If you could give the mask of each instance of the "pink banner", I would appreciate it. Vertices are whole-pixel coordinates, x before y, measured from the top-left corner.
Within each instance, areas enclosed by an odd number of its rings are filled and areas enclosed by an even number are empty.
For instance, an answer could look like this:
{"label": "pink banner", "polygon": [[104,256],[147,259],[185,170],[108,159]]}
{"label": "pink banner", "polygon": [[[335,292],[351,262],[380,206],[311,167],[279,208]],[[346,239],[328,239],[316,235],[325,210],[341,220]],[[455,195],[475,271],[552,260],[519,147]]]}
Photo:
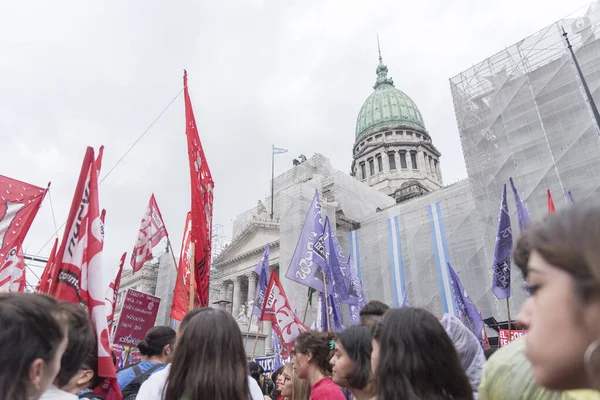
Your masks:
{"label": "pink banner", "polygon": [[125,346],[137,346],[138,343],[143,340],[148,330],[154,326],[160,302],[160,298],[134,290],[128,288],[116,331],[113,343]]}

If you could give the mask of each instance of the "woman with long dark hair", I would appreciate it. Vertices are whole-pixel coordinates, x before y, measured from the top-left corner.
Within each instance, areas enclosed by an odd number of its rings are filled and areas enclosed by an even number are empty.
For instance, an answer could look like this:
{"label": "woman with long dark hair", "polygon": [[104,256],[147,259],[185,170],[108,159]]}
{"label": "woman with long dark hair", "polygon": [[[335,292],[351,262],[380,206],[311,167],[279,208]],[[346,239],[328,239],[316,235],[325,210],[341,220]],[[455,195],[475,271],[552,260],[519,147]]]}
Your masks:
{"label": "woman with long dark hair", "polygon": [[61,358],[67,346],[66,322],[61,314],[55,299],[44,295],[24,293],[0,293],[0,399],[38,400],[42,394],[54,381],[60,369]]}
{"label": "woman with long dark hair", "polygon": [[370,399],[375,395],[375,391],[371,381],[372,376],[370,359],[372,350],[371,331],[368,327],[361,325],[351,326],[340,333],[334,349],[334,354],[330,361],[332,368],[332,378],[334,383],[351,391],[356,400],[366,400]]}
{"label": "woman with long dark hair", "polygon": [[333,353],[332,351],[335,345],[335,334],[331,332],[326,333],[314,331],[300,333],[295,342],[295,348],[293,354],[293,366],[300,379],[308,380],[311,388],[310,400],[344,400],[346,399],[339,386],[334,383],[330,378],[331,372],[331,366],[329,362]]}
{"label": "woman with long dark hair", "polygon": [[460,362],[453,343],[435,316],[423,309],[403,307],[389,310],[377,324],[373,335],[371,364],[374,374],[378,400],[391,400],[395,399],[412,400],[473,400],[472,388]]}
{"label": "woman with long dark hair", "polygon": [[596,200],[585,200],[547,216],[543,221],[533,226],[520,237],[515,248],[514,259],[524,276],[530,296],[523,302],[517,321],[528,330],[526,337],[526,357],[531,361],[533,376],[544,387],[556,390],[564,390],[590,388],[596,390],[600,389],[600,312],[600,203]]}
{"label": "woman with long dark hair", "polygon": [[250,399],[249,383],[248,366],[241,332],[237,323],[231,315],[221,310],[209,309],[198,314],[192,318],[178,340],[165,390],[165,400],[200,400],[204,399],[219,400],[246,400]]}

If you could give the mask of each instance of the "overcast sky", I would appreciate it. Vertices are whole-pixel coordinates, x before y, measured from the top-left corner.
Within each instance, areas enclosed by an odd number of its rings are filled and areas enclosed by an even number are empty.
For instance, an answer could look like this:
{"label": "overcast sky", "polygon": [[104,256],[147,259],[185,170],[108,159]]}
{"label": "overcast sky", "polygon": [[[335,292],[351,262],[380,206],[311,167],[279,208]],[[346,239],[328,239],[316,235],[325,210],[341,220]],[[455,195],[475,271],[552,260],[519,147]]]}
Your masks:
{"label": "overcast sky", "polygon": [[[445,184],[467,177],[454,115],[448,79],[476,63],[585,5],[585,0],[525,0],[483,1],[476,0],[368,1],[329,0],[277,1],[54,1],[1,1],[0,11],[0,174],[41,186],[52,180],[51,195],[57,226],[65,222],[86,146],[105,146],[103,177],[182,87],[182,69],[188,69],[190,92],[202,141],[215,183],[214,223],[224,225],[224,234],[230,237],[233,218],[254,205],[269,192],[271,144],[291,150],[276,158],[276,174],[290,168],[293,157],[319,152],[330,158],[335,168],[349,172],[357,112],[374,85],[377,61],[376,32],[380,36],[383,58],[396,85],[418,104],[435,146],[442,152],[441,165]],[[151,193],[155,193],[177,252],[180,245],[185,216],[190,204],[183,102],[181,95],[100,187],[101,207],[107,209],[104,262],[115,267],[121,254],[132,250],[140,223]],[[48,256],[54,225],[50,202],[47,198],[25,241],[26,253]]]}

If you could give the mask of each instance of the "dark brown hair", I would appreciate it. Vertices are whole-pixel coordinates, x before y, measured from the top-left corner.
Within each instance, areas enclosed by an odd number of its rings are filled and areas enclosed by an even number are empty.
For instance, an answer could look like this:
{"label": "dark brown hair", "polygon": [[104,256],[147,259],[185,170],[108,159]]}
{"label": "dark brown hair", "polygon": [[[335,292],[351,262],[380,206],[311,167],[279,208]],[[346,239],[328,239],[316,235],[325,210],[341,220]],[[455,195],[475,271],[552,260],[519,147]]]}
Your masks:
{"label": "dark brown hair", "polygon": [[311,353],[312,357],[311,363],[312,362],[317,365],[323,374],[330,375],[332,366],[330,364],[330,360],[333,355],[333,350],[330,344],[331,341],[335,341],[337,338],[336,334],[332,332],[307,331],[300,334],[295,341],[295,351],[302,354]]}
{"label": "dark brown hair", "polygon": [[33,395],[29,374],[30,365],[37,359],[43,359],[45,363],[49,363],[55,356],[56,352],[66,333],[64,322],[61,317],[56,300],[48,296],[30,293],[0,293],[0,394],[8,399],[27,399]]}
{"label": "dark brown hair", "polygon": [[540,222],[531,227],[519,238],[513,254],[515,263],[527,278],[529,257],[532,250],[537,251],[546,262],[570,274],[575,281],[577,292],[585,301],[600,293],[600,247],[598,243],[600,236],[600,202],[586,200],[575,205],[569,206],[555,213],[549,214]]}
{"label": "dark brown hair", "polygon": [[378,364],[375,373],[378,400],[406,399],[411,400],[473,400],[472,388],[460,362],[453,343],[435,316],[423,309],[404,307],[399,309],[390,309],[378,323],[374,331],[374,339],[378,342],[380,347]]}
{"label": "dark brown hair", "polygon": [[96,340],[93,328],[86,309],[82,305],[66,302],[62,302],[58,304],[66,320],[68,328],[68,345],[61,359],[61,367],[55,381],[57,387],[62,388],[68,384],[70,380],[79,370],[88,354],[89,350],[95,346]]}
{"label": "dark brown hair", "polygon": [[210,399],[219,400],[245,400],[249,398],[247,361],[240,328],[232,316],[221,310],[207,309],[193,317],[181,334],[173,358],[173,362],[165,388],[164,400],[180,400],[184,398],[188,400]]}
{"label": "dark brown hair", "polygon": [[370,362],[372,350],[371,329],[363,325],[355,325],[347,328],[339,335],[338,341],[354,364],[352,372],[346,378],[351,388],[356,389],[363,390],[370,384],[372,375]]}
{"label": "dark brown hair", "polygon": [[145,336],[145,339],[139,342],[137,346],[141,354],[148,357],[157,356],[161,356],[165,346],[169,345],[173,346],[175,343],[176,333],[172,328],[165,326],[156,326],[150,329],[149,329]]}

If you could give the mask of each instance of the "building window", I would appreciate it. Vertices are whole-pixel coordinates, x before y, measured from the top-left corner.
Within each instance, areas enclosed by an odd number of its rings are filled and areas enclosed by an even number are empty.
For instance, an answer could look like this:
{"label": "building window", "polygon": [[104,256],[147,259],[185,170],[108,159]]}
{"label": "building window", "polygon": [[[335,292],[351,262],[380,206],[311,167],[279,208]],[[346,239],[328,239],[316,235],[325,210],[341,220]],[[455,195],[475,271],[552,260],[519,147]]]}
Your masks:
{"label": "building window", "polygon": [[417,164],[416,152],[411,152],[410,155],[411,157],[412,169],[418,169]]}
{"label": "building window", "polygon": [[369,165],[369,170],[370,176],[373,176],[375,174],[375,170],[374,161],[373,159],[369,159],[368,161]]}
{"label": "building window", "polygon": [[382,158],[381,154],[379,154],[375,157],[377,158],[378,172],[383,172],[383,167]]}
{"label": "building window", "polygon": [[406,151],[402,151],[398,154],[400,154],[400,158],[401,166],[402,169],[407,169],[407,162],[406,155]]}
{"label": "building window", "polygon": [[361,179],[364,180],[366,179],[366,166],[364,162],[362,162],[361,164],[360,162],[361,175]]}
{"label": "building window", "polygon": [[403,131],[396,131],[396,135],[401,136],[403,135]]}
{"label": "building window", "polygon": [[373,138],[371,137],[367,139],[367,142],[372,142],[373,140]]}
{"label": "building window", "polygon": [[378,140],[382,138],[382,134],[379,134],[375,136],[375,139]]}
{"label": "building window", "polygon": [[438,169],[438,163],[436,159],[433,160],[435,172],[436,176],[437,175]]}
{"label": "building window", "polygon": [[390,170],[394,170],[396,169],[395,154],[393,153],[388,153],[388,158],[389,162]]}
{"label": "building window", "polygon": [[392,132],[386,132],[385,135],[387,137],[391,137],[392,136]]}

